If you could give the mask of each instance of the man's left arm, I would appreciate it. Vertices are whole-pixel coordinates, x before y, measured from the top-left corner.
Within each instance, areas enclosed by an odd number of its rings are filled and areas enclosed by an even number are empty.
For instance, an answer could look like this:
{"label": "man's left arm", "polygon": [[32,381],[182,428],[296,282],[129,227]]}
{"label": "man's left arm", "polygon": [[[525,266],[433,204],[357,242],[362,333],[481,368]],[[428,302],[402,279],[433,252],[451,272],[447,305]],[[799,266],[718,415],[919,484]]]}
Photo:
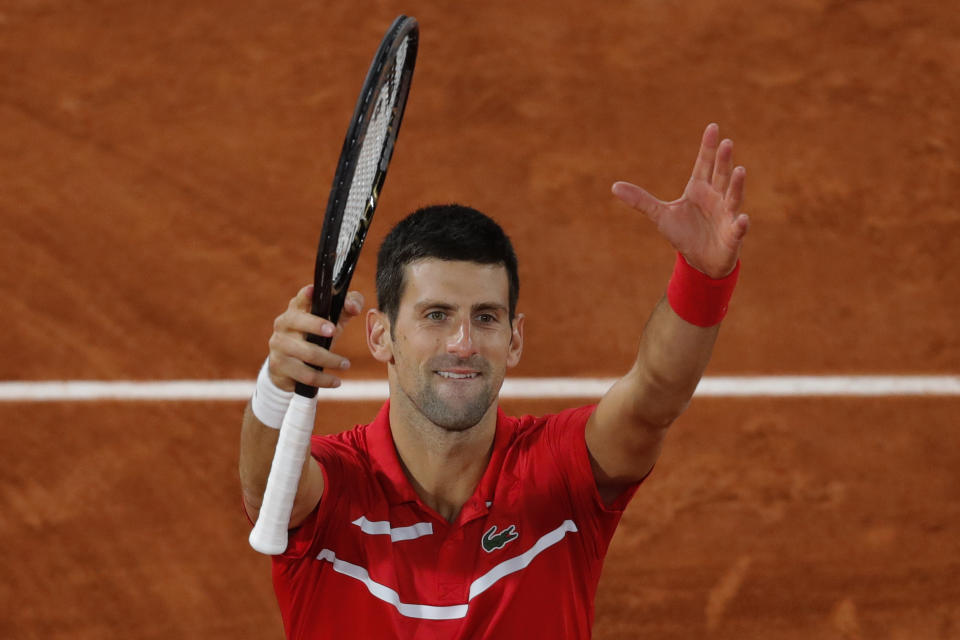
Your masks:
{"label": "man's left arm", "polygon": [[679,256],[666,296],[657,304],[642,333],[634,367],[605,394],[586,426],[586,443],[601,496],[610,501],[626,484],[642,479],[656,463],[668,427],[685,410],[709,361],[722,318],[738,274],[740,249],[749,225],[748,216],[740,212],[746,170],[733,166],[733,141],[720,139],[717,124],[706,127],[690,180],[680,198],[670,202],[660,201],[636,185],[620,182],[613,186],[614,195],[652,220],[662,235],[677,249]]}

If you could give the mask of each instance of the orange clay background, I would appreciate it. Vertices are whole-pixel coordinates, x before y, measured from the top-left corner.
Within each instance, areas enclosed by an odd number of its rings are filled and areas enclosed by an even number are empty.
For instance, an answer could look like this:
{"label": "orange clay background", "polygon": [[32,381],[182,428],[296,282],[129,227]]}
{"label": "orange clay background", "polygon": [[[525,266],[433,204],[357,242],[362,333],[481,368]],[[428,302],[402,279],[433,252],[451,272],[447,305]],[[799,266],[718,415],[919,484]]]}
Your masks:
{"label": "orange clay background", "polygon": [[[740,284],[708,374],[956,374],[960,368],[960,12],[947,0],[688,0],[507,2],[277,1],[68,2],[9,0],[0,4],[1,379],[252,379],[264,356],[273,318],[312,274],[316,237],[346,125],[373,49],[395,15],[408,12],[422,22],[421,49],[404,128],[355,285],[371,300],[375,247],[392,224],[419,205],[454,200],[484,209],[502,222],[519,250],[528,344],[517,376],[615,376],[629,368],[640,329],[669,279],[673,252],[648,222],[609,195],[610,183],[627,178],[670,200],[683,190],[704,124],[716,120],[748,170],[746,210],[753,216]],[[612,544],[596,603],[596,639],[960,639],[960,398],[698,399],[675,425],[656,471],[631,505]],[[235,471],[241,402],[0,403],[0,639],[282,638],[266,559],[248,548]],[[322,404],[318,428],[332,432],[371,418],[374,403]],[[382,378],[356,327],[340,346],[354,363],[349,379]],[[583,400],[504,403],[512,413],[547,412]]]}

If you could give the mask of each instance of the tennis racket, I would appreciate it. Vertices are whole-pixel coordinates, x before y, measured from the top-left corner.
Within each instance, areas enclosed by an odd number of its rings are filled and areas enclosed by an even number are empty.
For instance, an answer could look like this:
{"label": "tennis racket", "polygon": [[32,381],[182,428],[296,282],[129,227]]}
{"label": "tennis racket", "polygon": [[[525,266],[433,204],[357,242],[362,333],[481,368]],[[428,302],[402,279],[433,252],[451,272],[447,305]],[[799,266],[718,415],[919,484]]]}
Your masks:
{"label": "tennis racket", "polygon": [[[337,323],[359,255],[376,207],[402,119],[415,65],[419,37],[418,24],[414,18],[401,15],[395,20],[382,40],[369,69],[347,132],[328,201],[316,259],[312,313]],[[314,425],[317,388],[297,382],[295,393],[283,420],[259,516],[249,538],[251,546],[261,553],[272,555],[281,554],[287,548],[289,519]],[[324,348],[330,348],[331,338],[309,334],[307,340]]]}

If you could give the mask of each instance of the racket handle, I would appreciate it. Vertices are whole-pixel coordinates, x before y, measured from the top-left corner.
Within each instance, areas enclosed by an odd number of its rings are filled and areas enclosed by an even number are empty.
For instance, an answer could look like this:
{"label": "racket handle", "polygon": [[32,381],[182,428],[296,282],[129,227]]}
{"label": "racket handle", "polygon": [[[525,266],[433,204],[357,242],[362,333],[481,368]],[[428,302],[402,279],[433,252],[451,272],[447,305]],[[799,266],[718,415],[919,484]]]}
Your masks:
{"label": "racket handle", "polygon": [[290,518],[313,429],[316,410],[316,397],[307,397],[295,394],[286,412],[280,431],[258,519],[249,537],[249,543],[258,552],[269,555],[277,555],[286,551]]}

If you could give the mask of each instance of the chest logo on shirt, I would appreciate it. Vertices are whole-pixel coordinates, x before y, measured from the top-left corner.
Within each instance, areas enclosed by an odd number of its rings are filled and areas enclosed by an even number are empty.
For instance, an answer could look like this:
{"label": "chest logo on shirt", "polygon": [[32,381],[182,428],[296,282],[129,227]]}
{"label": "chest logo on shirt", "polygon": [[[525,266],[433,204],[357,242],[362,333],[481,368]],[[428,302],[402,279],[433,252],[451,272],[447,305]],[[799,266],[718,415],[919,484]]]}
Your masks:
{"label": "chest logo on shirt", "polygon": [[509,543],[517,539],[519,535],[514,524],[499,532],[497,526],[495,525],[490,527],[484,534],[481,540],[481,545],[484,550],[489,553],[501,549]]}

